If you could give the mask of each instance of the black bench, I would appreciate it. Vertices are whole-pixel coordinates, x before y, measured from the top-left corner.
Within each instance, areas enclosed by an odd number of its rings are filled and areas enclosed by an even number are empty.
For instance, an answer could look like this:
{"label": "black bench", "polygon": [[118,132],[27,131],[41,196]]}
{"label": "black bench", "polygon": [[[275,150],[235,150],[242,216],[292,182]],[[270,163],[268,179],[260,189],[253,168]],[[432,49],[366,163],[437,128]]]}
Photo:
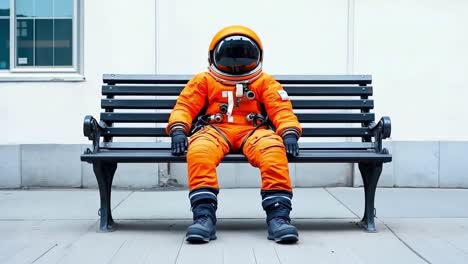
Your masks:
{"label": "black bench", "polygon": [[[303,127],[303,134],[300,143],[300,155],[289,162],[308,163],[358,163],[363,180],[365,193],[365,213],[359,224],[370,232],[376,232],[374,220],[375,213],[374,200],[377,183],[382,170],[383,163],[392,161],[392,157],[386,149],[382,147],[382,140],[389,137],[391,132],[390,118],[384,116],[376,123],[374,114],[370,112],[374,107],[374,101],[368,98],[373,94],[371,75],[287,75],[275,77],[292,98],[292,104],[295,112]],[[113,230],[115,223],[111,214],[110,198],[112,182],[118,163],[140,163],[185,162],[185,156],[171,156],[170,139],[165,133],[164,128],[177,97],[191,76],[185,75],[124,75],[110,74],[103,77],[101,108],[105,110],[100,115],[100,122],[91,116],[84,117],[84,135],[93,141],[93,149],[87,149],[80,159],[92,164],[98,183],[100,194],[100,230],[104,232]],[[154,142],[114,142],[115,137],[154,137]],[[242,154],[228,154],[222,162],[248,162]],[[310,142],[312,138],[339,138],[333,142]],[[166,137],[168,142],[156,142],[156,138]],[[348,141],[356,137],[359,141]]]}

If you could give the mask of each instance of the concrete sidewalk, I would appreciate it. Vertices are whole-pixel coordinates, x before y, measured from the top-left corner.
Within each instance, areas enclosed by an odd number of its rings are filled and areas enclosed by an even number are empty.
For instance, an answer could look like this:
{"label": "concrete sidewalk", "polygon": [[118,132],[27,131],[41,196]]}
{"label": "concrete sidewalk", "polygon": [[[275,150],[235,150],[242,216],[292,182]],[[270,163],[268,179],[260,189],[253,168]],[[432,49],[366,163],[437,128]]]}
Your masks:
{"label": "concrete sidewalk", "polygon": [[297,188],[295,192],[292,217],[300,232],[300,242],[295,245],[278,245],[266,239],[266,228],[258,189],[222,189],[219,196],[218,225],[218,239],[206,245],[191,245],[184,242],[185,229],[190,223],[191,214],[186,191],[136,191],[114,190],[112,199],[114,216],[119,225],[118,230],[112,233],[97,233],[98,192],[94,190],[48,190],[0,191],[0,263],[211,263],[445,263],[468,263],[468,190],[456,189],[378,189],[376,204],[378,220],[378,233],[366,233],[355,225],[363,212],[364,199],[362,188]]}

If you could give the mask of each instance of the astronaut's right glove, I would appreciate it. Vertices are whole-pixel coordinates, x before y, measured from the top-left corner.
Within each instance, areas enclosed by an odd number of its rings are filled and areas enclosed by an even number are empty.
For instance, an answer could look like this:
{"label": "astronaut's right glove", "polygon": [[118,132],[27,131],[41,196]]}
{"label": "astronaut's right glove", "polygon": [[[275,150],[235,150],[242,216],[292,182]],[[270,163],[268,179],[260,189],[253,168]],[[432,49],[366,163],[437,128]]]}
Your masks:
{"label": "astronaut's right glove", "polygon": [[286,151],[289,156],[295,157],[299,155],[299,149],[297,136],[294,134],[288,134],[283,137],[283,141],[286,148]]}
{"label": "astronaut's right glove", "polygon": [[173,131],[171,135],[171,143],[172,155],[179,156],[185,153],[186,149],[187,149],[188,141],[187,137],[183,131],[179,129],[174,131]]}

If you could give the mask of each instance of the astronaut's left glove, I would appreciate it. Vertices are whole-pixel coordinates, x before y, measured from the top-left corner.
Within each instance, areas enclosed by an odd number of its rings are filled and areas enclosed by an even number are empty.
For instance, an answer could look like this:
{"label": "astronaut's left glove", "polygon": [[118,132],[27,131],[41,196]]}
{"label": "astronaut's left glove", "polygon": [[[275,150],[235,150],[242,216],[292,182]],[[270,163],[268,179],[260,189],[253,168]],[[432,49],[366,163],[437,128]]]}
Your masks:
{"label": "astronaut's left glove", "polygon": [[283,137],[283,141],[286,148],[286,151],[289,156],[295,157],[299,155],[299,151],[298,140],[297,136],[294,134],[288,134]]}
{"label": "astronaut's left glove", "polygon": [[179,129],[176,130],[171,133],[171,145],[172,155],[177,156],[179,156],[185,153],[186,149],[187,149],[188,141],[187,137],[183,131]]}

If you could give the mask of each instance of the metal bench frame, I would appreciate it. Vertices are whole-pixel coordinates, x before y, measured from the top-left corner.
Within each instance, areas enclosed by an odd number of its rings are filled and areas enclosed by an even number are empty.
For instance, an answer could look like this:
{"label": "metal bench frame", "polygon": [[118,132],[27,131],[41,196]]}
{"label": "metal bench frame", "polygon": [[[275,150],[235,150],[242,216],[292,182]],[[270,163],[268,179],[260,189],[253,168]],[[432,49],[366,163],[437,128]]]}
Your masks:
{"label": "metal bench frame", "polygon": [[[391,162],[392,156],[382,145],[382,140],[390,137],[391,131],[390,117],[382,117],[377,123],[371,111],[374,107],[374,101],[368,98],[373,94],[372,79],[370,75],[278,75],[274,78],[279,81],[291,97],[292,105],[303,127],[303,138],[330,137],[361,138],[360,142],[300,142],[300,156],[288,160],[297,163],[357,163],[364,183],[365,199],[365,209],[363,218],[358,224],[369,232],[376,232],[374,217],[376,212],[374,205],[376,188],[382,169],[383,163]],[[92,141],[93,147],[81,155],[81,160],[93,164],[93,169],[97,179],[100,195],[100,232],[113,231],[116,225],[112,217],[111,208],[111,192],[112,182],[118,163],[137,163],[186,162],[185,156],[176,157],[170,154],[170,142],[145,142],[131,143],[113,142],[113,137],[168,137],[164,131],[164,125],[175,102],[174,96],[178,95],[191,76],[187,75],[128,75],[104,74],[103,79],[101,107],[105,111],[101,113],[99,122],[91,116],[85,116],[83,129],[84,135]],[[115,127],[114,124],[120,122],[129,124],[142,122],[161,125],[148,128],[134,127],[129,128]],[[345,123],[360,124],[359,127],[311,127],[306,124],[320,124],[321,123],[341,124]],[[246,158],[241,154],[228,154],[222,161],[235,163],[246,162]],[[154,113],[115,112],[114,109],[153,109]],[[128,99],[116,99],[115,96],[151,96],[152,100]],[[346,111],[338,113],[330,111],[322,112],[331,109],[340,109]],[[338,96],[340,100],[324,98]],[[322,99],[310,100],[318,95]],[[313,113],[314,108],[323,111]],[[347,99],[351,96],[358,99]],[[165,113],[158,111],[165,109]],[[354,110],[360,112],[348,112]]]}

